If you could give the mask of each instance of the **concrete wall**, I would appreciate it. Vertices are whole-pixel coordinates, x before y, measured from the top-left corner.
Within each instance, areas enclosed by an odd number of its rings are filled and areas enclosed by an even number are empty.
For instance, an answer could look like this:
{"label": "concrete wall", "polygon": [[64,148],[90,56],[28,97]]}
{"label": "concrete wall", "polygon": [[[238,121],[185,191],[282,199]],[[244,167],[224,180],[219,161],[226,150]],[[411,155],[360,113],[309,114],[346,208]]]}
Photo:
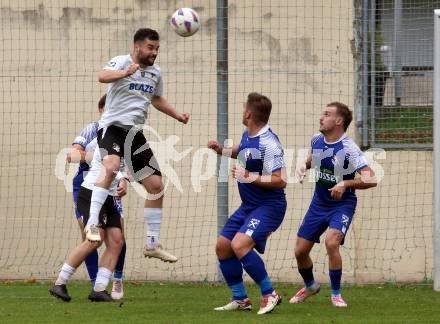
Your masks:
{"label": "concrete wall", "polygon": [[[191,123],[184,126],[152,109],[148,122],[158,133],[146,134],[155,147],[165,147],[160,143],[175,134],[180,139],[174,147],[179,152],[192,148],[185,157],[177,161],[166,160],[179,177],[182,193],[171,184],[166,192],[164,221],[161,234],[162,243],[181,259],[174,266],[142,258],[143,234],[142,200],[132,187],[124,201],[128,250],[125,276],[137,280],[216,280],[217,270],[214,248],[217,232],[216,197],[216,177],[203,181],[199,193],[194,190],[191,177],[195,159],[208,140],[216,138],[216,74],[215,1],[190,1],[184,3],[199,11],[203,27],[195,36],[185,39],[179,37],[168,27],[167,20],[174,10],[183,5],[182,1],[96,1],[20,2],[0,1],[2,54],[0,97],[1,120],[0,135],[1,143],[0,212],[0,278],[53,278],[70,250],[80,239],[71,200],[63,182],[55,176],[56,161],[60,151],[68,146],[82,126],[96,119],[97,101],[106,88],[97,82],[97,73],[110,57],[130,52],[132,34],[137,28],[147,26],[157,29],[162,37],[159,62],[164,72],[166,98],[180,110],[191,112]],[[235,144],[240,140],[243,129],[241,122],[242,105],[249,91],[261,91],[272,99],[274,108],[270,124],[290,153],[308,147],[311,135],[318,129],[318,118],[325,104],[336,99],[354,105],[354,65],[350,46],[353,14],[351,1],[272,1],[268,4],[250,1],[229,1],[229,133]],[[387,152],[386,160],[379,160],[386,176],[379,187],[359,194],[358,212],[343,249],[344,280],[353,282],[418,281],[432,277],[432,161],[431,152]],[[279,281],[298,281],[293,251],[297,228],[308,206],[313,190],[313,183],[290,184],[287,190],[289,205],[284,224],[270,239],[265,257],[271,277]],[[325,280],[327,265],[324,245],[319,245],[313,253],[317,277]],[[230,212],[240,204],[236,185],[230,180]],[[289,156],[290,170],[292,176],[296,156]],[[87,278],[82,269],[76,278]],[[59,172],[64,170],[64,164],[60,163]]]}

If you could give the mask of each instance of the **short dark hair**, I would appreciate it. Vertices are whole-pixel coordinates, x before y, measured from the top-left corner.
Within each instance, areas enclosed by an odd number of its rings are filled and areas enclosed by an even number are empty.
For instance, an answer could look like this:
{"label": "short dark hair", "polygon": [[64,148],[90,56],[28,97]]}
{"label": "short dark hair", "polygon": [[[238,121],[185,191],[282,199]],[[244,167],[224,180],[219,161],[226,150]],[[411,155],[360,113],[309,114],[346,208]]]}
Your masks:
{"label": "short dark hair", "polygon": [[248,108],[249,107],[252,112],[253,116],[253,121],[257,123],[262,123],[266,124],[268,122],[271,112],[272,104],[269,98],[256,92],[248,93],[247,104]]}
{"label": "short dark hair", "polygon": [[336,113],[343,118],[344,122],[344,131],[346,131],[352,121],[353,117],[352,111],[348,108],[348,106],[342,103],[338,102],[332,102],[328,104],[327,107],[336,107]]}
{"label": "short dark hair", "polygon": [[103,108],[105,107],[106,99],[106,94],[104,94],[100,99],[98,103],[98,108],[102,109]]}
{"label": "short dark hair", "polygon": [[154,41],[158,41],[159,39],[159,35],[157,31],[149,28],[142,28],[137,30],[134,36],[134,43],[141,41],[143,41],[146,39]]}

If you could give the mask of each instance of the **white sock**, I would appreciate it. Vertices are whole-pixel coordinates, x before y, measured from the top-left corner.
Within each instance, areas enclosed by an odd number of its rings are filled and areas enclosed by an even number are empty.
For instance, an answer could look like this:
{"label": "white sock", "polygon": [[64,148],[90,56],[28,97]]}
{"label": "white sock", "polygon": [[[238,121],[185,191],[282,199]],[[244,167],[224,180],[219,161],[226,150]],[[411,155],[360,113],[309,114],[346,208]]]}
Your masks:
{"label": "white sock", "polygon": [[144,216],[145,226],[148,225],[146,232],[146,240],[145,242],[148,248],[152,248],[156,247],[159,243],[159,238],[160,230],[162,219],[162,208],[144,208]]}
{"label": "white sock", "polygon": [[72,267],[66,263],[64,263],[61,269],[58,277],[55,283],[55,285],[60,285],[67,284],[67,283],[75,272],[76,270],[76,268]]}
{"label": "white sock", "polygon": [[87,222],[87,225],[92,225],[90,224],[98,225],[99,221],[99,214],[101,210],[102,206],[106,200],[109,193],[107,189],[95,186],[92,193],[90,205],[90,216]]}
{"label": "white sock", "polygon": [[103,267],[99,267],[96,279],[95,281],[94,290],[95,291],[99,292],[100,291],[104,291],[107,287],[113,272],[108,269]]}

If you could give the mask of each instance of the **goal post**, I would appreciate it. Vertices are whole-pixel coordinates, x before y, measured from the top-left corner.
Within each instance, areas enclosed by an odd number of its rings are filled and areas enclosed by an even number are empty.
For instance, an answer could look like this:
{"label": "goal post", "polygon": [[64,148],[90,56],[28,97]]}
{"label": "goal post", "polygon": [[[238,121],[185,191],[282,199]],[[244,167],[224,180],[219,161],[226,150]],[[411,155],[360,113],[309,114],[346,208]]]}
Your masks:
{"label": "goal post", "polygon": [[433,127],[434,135],[433,141],[434,145],[433,155],[434,155],[433,171],[434,177],[434,198],[433,211],[434,225],[433,234],[434,268],[433,272],[434,280],[433,290],[440,291],[440,180],[439,176],[440,164],[440,118],[439,114],[440,104],[440,93],[439,89],[440,85],[440,9],[436,9],[434,12],[434,74],[433,93],[434,103],[433,107],[434,123]]}

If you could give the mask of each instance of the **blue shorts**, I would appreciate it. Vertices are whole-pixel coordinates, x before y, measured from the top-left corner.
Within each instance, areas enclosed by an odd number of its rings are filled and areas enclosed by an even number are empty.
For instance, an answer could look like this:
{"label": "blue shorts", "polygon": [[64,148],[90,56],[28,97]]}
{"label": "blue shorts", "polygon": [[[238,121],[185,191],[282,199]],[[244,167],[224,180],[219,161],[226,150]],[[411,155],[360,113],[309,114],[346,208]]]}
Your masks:
{"label": "blue shorts", "polygon": [[121,217],[121,218],[125,217],[123,215],[123,209],[121,199],[120,197],[114,197],[114,202],[116,210],[117,210]]}
{"label": "blue shorts", "polygon": [[79,184],[79,186],[75,186],[74,184],[73,189],[73,197],[74,207],[75,215],[77,220],[82,218],[82,216],[77,207],[77,203],[79,191],[81,187]]}
{"label": "blue shorts", "polygon": [[355,212],[356,204],[352,202],[338,205],[328,206],[318,206],[312,202],[297,233],[298,236],[313,242],[320,243],[320,236],[324,233],[327,228],[331,228],[339,230],[345,235],[349,228]]}
{"label": "blue shorts", "polygon": [[259,253],[263,254],[265,250],[266,242],[271,233],[276,231],[283,221],[286,210],[286,205],[278,206],[251,206],[242,204],[230,217],[222,230],[220,235],[232,241],[234,237],[238,232],[243,233],[251,237],[256,244],[255,248]]}
{"label": "blue shorts", "polygon": [[82,218],[82,216],[77,207],[77,205],[78,195],[82,184],[84,180],[84,172],[80,170],[79,170],[73,179],[73,193],[72,191],[73,197],[74,207],[75,215],[77,220]]}

